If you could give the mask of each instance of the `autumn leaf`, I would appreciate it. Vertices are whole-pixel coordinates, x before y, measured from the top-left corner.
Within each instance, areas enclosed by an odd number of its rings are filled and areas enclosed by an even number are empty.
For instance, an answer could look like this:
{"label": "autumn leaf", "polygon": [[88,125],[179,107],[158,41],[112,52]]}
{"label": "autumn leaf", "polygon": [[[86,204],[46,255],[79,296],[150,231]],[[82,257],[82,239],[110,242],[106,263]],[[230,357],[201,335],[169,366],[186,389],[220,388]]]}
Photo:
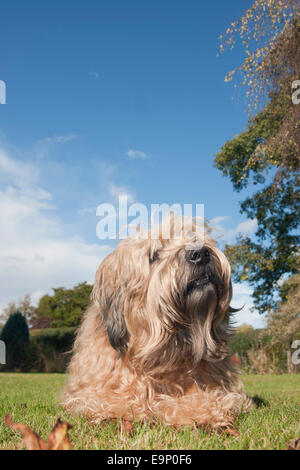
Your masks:
{"label": "autumn leaf", "polygon": [[21,423],[13,423],[10,418],[9,414],[7,414],[4,420],[6,425],[12,428],[13,430],[21,432],[24,446],[29,450],[43,450],[47,449],[47,445],[45,441],[36,433],[29,428],[30,427]]}
{"label": "autumn leaf", "polygon": [[68,437],[68,430],[72,427],[69,423],[65,422],[62,422],[58,417],[58,419],[53,429],[49,435],[48,438],[48,450],[71,450],[72,448],[71,444]]}
{"label": "autumn leaf", "polygon": [[288,450],[300,450],[300,438],[296,439],[294,439],[288,446]]}
{"label": "autumn leaf", "polygon": [[13,423],[10,418],[9,414],[7,414],[4,420],[6,425],[10,427],[14,430],[20,432],[22,436],[24,446],[29,450],[71,450],[72,448],[71,444],[68,437],[68,430],[72,427],[68,422],[63,422],[58,418],[57,422],[48,437],[48,443],[35,432],[28,426],[21,423]]}

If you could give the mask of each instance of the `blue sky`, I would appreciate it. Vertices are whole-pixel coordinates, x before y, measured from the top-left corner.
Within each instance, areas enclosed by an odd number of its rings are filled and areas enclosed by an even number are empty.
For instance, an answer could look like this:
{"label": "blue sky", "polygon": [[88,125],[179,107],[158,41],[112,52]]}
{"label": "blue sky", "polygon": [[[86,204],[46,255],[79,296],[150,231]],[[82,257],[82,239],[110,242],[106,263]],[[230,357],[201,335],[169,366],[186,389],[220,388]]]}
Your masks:
{"label": "blue sky", "polygon": [[[92,282],[97,265],[113,245],[97,240],[95,207],[102,202],[115,202],[117,195],[126,192],[132,200],[146,204],[157,203],[205,203],[205,216],[213,221],[224,234],[224,240],[232,241],[238,232],[251,233],[255,230],[255,221],[248,221],[239,212],[239,203],[248,193],[234,193],[230,182],[213,165],[213,156],[227,140],[245,128],[247,117],[242,95],[233,100],[233,86],[224,82],[224,75],[241,61],[240,48],[217,58],[218,36],[225,31],[229,23],[238,18],[252,2],[244,0],[205,2],[197,0],[144,0],[62,1],[40,2],[31,0],[7,2],[1,6],[0,31],[1,56],[0,79],[5,81],[7,88],[6,105],[0,105],[0,211],[1,226],[0,308],[28,292],[37,300],[40,295],[59,285],[70,286],[84,280]],[[246,302],[245,310],[236,317],[239,323],[244,321],[260,326],[264,323],[257,313],[250,313],[251,299],[248,285],[235,286],[234,306]]]}

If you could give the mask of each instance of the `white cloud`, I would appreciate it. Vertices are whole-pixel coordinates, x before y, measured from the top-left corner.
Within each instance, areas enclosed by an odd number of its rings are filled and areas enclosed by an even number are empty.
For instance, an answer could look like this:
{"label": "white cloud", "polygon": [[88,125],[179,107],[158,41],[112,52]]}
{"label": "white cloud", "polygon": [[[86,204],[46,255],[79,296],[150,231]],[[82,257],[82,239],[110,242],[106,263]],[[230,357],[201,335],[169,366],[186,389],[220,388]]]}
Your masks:
{"label": "white cloud", "polygon": [[[97,268],[103,258],[110,250],[109,245],[97,244],[88,244],[81,238],[77,236],[67,237],[64,233],[63,224],[56,214],[55,207],[49,202],[52,198],[51,194],[38,186],[36,178],[30,186],[30,178],[27,173],[27,166],[11,158],[7,153],[0,151],[0,165],[5,171],[9,181],[0,193],[0,310],[10,301],[16,300],[28,293],[32,294],[35,301],[44,293],[50,292],[52,287],[63,286],[70,287],[82,281],[92,282]],[[26,184],[21,186],[16,184],[22,177]]]}
{"label": "white cloud", "polygon": [[100,78],[99,77],[99,73],[94,71],[90,71],[92,72],[89,72],[89,76],[94,77],[96,79]]}
{"label": "white cloud", "polygon": [[96,213],[96,209],[98,208],[94,207],[89,207],[91,208],[84,208],[79,210],[79,214],[80,216],[91,215],[95,215]]}
{"label": "white cloud", "polygon": [[38,291],[35,291],[30,295],[31,299],[31,303],[35,306],[37,306],[40,299],[40,298],[46,293],[40,290],[36,290]]}
{"label": "white cloud", "polygon": [[240,312],[233,314],[236,326],[243,324],[251,325],[256,328],[264,328],[266,323],[264,315],[259,314],[257,310],[253,310],[253,301],[251,297],[252,290],[247,284],[243,283],[240,284],[233,284],[233,298],[231,304],[232,307],[237,308],[242,308]]}
{"label": "white cloud", "polygon": [[222,223],[223,222],[228,220],[229,218],[229,216],[217,216],[212,219],[211,219],[210,223],[215,226],[218,225],[219,227]]}
{"label": "white cloud", "polygon": [[73,133],[65,135],[58,135],[51,137],[47,137],[39,141],[39,142],[52,143],[65,143],[75,139],[78,138],[78,135]]}
{"label": "white cloud", "polygon": [[226,228],[226,222],[231,218],[228,216],[217,216],[210,220],[210,224],[213,230],[212,236],[217,239],[221,239],[226,242],[233,242],[236,236],[240,234],[245,235],[250,235],[254,233],[257,229],[257,219],[249,219],[245,221],[240,223],[233,228]]}
{"label": "white cloud", "polygon": [[132,203],[136,200],[135,199],[134,195],[130,192],[128,188],[124,186],[118,186],[113,183],[112,182],[109,189],[110,193],[110,194],[113,198],[115,202],[118,202],[119,198],[122,197],[126,196],[127,198],[128,203]]}
{"label": "white cloud", "polygon": [[18,186],[24,186],[31,185],[38,179],[39,173],[37,169],[29,162],[16,161],[10,158],[6,151],[0,148],[0,172],[2,177],[14,184]]}
{"label": "white cloud", "polygon": [[130,149],[124,154],[129,157],[130,160],[137,159],[144,159],[148,158],[148,155],[143,151],[138,150],[134,149]]}
{"label": "white cloud", "polygon": [[49,154],[52,145],[60,144],[64,144],[69,142],[80,137],[76,134],[74,133],[70,133],[68,134],[63,134],[52,136],[46,137],[36,142],[34,150],[37,157],[41,159],[45,159]]}
{"label": "white cloud", "polygon": [[251,234],[255,232],[257,228],[257,220],[255,219],[250,220],[250,219],[246,221],[239,224],[238,225],[234,230],[234,234],[240,234],[238,233],[245,234]]}

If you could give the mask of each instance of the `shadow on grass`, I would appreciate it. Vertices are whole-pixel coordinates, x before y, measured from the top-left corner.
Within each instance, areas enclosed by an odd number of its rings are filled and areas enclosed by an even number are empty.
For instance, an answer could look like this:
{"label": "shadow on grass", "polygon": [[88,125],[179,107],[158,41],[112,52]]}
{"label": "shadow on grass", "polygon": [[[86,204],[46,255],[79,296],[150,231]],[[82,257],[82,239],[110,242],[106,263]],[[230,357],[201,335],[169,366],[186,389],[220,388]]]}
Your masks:
{"label": "shadow on grass", "polygon": [[252,399],[255,404],[258,408],[262,407],[266,407],[270,406],[270,403],[266,400],[262,398],[257,395],[256,395],[252,397]]}

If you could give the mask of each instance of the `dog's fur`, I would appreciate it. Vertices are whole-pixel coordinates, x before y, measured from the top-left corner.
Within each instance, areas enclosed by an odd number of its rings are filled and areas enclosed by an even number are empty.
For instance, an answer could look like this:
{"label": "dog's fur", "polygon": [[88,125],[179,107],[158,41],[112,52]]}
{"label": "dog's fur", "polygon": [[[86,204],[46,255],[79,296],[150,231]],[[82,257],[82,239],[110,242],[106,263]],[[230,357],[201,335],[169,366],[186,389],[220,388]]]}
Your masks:
{"label": "dog's fur", "polygon": [[118,417],[130,421],[134,419],[158,419],[168,424],[179,426],[188,424],[209,425],[214,428],[230,425],[234,417],[242,411],[247,411],[253,404],[246,395],[238,378],[227,347],[227,342],[231,332],[230,321],[232,289],[230,275],[230,266],[225,256],[215,245],[206,226],[204,240],[195,221],[169,216],[168,221],[171,232],[166,240],[161,225],[158,237],[154,240],[141,235],[126,239],[102,262],[97,272],[92,295],[92,304],[85,314],[75,342],[73,355],[69,367],[69,379],[63,394],[63,405],[68,411],[88,416],[93,422]]}

